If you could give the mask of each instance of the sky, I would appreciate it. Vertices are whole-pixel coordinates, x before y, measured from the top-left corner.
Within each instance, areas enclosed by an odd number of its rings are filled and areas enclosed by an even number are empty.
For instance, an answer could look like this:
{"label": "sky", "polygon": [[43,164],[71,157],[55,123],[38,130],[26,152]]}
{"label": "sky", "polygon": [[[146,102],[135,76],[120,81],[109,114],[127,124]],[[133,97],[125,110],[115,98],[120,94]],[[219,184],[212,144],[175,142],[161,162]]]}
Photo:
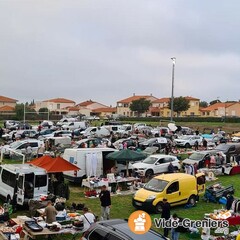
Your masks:
{"label": "sky", "polygon": [[239,100],[240,52],[240,16],[239,11],[240,1],[198,0],[0,0],[0,95],[17,99],[22,102],[38,101],[61,97],[73,100],[77,103],[90,99],[108,105],[115,106],[117,101],[133,95],[152,95],[159,98],[171,96],[173,63],[171,58],[176,56],[176,62],[174,70],[174,96],[192,96],[208,102],[217,99],[221,101]]}

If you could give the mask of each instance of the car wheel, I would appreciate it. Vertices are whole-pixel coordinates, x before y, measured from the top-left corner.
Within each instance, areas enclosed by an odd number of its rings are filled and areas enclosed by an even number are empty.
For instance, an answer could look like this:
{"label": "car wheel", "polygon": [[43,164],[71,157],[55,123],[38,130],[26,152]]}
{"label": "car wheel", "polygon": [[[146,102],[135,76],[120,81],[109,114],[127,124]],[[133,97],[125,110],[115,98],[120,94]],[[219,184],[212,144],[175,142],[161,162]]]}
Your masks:
{"label": "car wheel", "polygon": [[191,148],[191,145],[188,143],[186,143],[185,146],[185,148]]}
{"label": "car wheel", "polygon": [[145,175],[147,178],[151,178],[153,175],[154,174],[153,170],[150,169],[146,171]]}
{"label": "car wheel", "polygon": [[155,207],[155,213],[161,213],[162,211],[162,204],[160,201]]}
{"label": "car wheel", "polygon": [[195,206],[196,204],[196,197],[193,195],[191,195],[188,201],[188,205],[189,203],[190,205]]}

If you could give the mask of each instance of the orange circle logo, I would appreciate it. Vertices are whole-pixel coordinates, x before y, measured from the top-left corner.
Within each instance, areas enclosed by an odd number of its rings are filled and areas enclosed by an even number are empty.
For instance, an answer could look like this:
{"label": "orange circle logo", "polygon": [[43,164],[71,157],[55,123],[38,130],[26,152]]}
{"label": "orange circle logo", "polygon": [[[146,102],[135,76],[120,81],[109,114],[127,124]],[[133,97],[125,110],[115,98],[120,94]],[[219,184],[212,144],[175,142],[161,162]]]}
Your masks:
{"label": "orange circle logo", "polygon": [[144,234],[148,232],[151,227],[152,223],[151,218],[149,214],[143,211],[139,211],[141,210],[137,211],[136,211],[131,214],[128,220],[128,225],[131,231],[136,234]]}

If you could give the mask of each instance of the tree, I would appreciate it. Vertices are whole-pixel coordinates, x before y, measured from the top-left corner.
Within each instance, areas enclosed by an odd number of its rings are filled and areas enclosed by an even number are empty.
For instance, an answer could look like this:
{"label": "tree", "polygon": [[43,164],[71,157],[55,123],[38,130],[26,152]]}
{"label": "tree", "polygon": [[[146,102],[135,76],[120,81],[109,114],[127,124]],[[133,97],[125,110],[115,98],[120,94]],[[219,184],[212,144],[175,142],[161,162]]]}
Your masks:
{"label": "tree", "polygon": [[211,105],[212,105],[216,103],[220,103],[222,102],[218,99],[212,101],[208,104]]}
{"label": "tree", "polygon": [[[180,97],[174,98],[173,103],[173,111],[176,112],[177,112],[177,116],[179,116],[181,111],[187,111],[189,108],[190,107],[189,100],[181,96]],[[169,109],[171,109],[171,98],[168,104]]]}
{"label": "tree", "polygon": [[151,104],[151,101],[149,100],[144,99],[146,98],[140,98],[140,99],[132,101],[132,102],[129,107],[131,111],[139,113],[138,114],[139,117],[141,113],[144,113],[148,111]]}
{"label": "tree", "polygon": [[208,107],[208,103],[206,101],[202,101],[199,103],[199,107],[204,108]]}
{"label": "tree", "polygon": [[[15,109],[16,116],[17,120],[21,120],[20,121],[24,119],[24,103],[20,103],[22,104],[16,104]],[[25,103],[25,118],[27,114],[31,114],[31,117],[33,112],[34,114],[35,110],[31,109],[31,107],[29,107],[28,103]],[[34,120],[34,117],[33,118]]]}
{"label": "tree", "polygon": [[42,108],[40,108],[38,112],[40,113],[38,114],[48,113],[49,109],[48,111],[48,108],[44,107]]}

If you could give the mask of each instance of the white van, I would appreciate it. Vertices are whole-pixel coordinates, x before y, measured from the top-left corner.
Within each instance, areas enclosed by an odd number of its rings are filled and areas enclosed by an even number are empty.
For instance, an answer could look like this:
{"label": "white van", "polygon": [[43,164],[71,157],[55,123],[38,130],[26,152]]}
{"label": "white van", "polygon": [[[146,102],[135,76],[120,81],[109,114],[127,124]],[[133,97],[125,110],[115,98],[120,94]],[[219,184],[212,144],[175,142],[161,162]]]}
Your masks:
{"label": "white van", "polygon": [[[65,149],[63,156],[64,159],[79,167],[81,169],[77,171],[72,171],[64,172],[64,177],[70,181],[75,182],[77,182],[81,184],[83,178],[89,177],[92,176],[97,176],[106,175],[107,172],[115,165],[115,161],[110,160],[106,159],[106,155],[114,151],[118,151],[118,150],[110,148],[81,148],[77,149]],[[122,167],[124,166],[119,164],[119,166],[118,164],[119,172]],[[126,168],[125,165],[124,168]]]}
{"label": "white van", "polygon": [[41,195],[48,195],[48,176],[45,170],[42,168],[28,164],[6,164],[0,166],[0,194],[2,198],[8,202],[11,202],[15,204],[22,205],[26,204],[29,199],[39,200]]}
{"label": "white van", "polygon": [[82,133],[81,134],[85,137],[106,137],[110,136],[110,132],[107,128],[102,126],[103,127],[89,127],[85,130],[80,132]]}
{"label": "white van", "polygon": [[86,129],[86,122],[84,121],[80,122],[69,122],[62,125],[62,129],[66,129],[64,130],[69,129],[69,130],[82,129],[82,130]]}

